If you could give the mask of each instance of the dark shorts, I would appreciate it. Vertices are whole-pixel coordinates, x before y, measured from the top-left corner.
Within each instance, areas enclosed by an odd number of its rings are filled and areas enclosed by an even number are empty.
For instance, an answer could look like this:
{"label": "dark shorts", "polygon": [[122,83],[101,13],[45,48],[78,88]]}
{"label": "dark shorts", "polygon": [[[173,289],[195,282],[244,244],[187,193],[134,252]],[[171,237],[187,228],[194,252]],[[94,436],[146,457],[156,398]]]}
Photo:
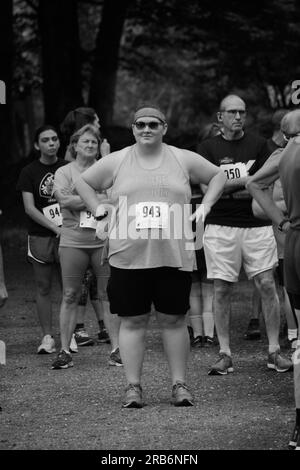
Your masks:
{"label": "dark shorts", "polygon": [[176,315],[185,315],[189,308],[189,298],[191,287],[191,273],[174,268],[166,267],[147,269],[122,269],[111,266],[111,274],[108,282],[107,291],[111,313],[121,316],[136,316],[148,313],[150,312],[152,303],[157,311],[165,314]]}
{"label": "dark shorts", "polygon": [[28,254],[27,254],[29,262],[36,262],[42,264],[48,264],[59,263],[58,246],[59,248],[59,238],[55,236],[44,237],[40,236],[32,235],[28,235]]}
{"label": "dark shorts", "polygon": [[298,296],[300,296],[300,231],[290,229],[286,236],[284,252],[284,272],[285,286],[287,291],[291,294]]}

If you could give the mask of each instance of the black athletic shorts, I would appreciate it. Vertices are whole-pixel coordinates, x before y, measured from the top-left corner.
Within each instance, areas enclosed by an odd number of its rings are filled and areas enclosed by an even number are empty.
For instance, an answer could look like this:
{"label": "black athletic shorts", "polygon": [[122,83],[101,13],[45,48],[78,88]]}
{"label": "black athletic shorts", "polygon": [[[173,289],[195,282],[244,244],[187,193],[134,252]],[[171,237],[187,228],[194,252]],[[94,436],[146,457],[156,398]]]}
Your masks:
{"label": "black athletic shorts", "polygon": [[107,287],[107,291],[111,313],[121,316],[136,316],[148,313],[150,312],[152,303],[157,311],[161,313],[173,315],[185,315],[189,308],[189,298],[191,287],[191,272],[181,271],[176,268],[167,267],[163,267],[147,269],[122,269],[111,266],[111,272]]}
{"label": "black athletic shorts", "polygon": [[[300,231],[296,230],[290,229],[286,235],[284,251],[284,272],[285,286],[287,291],[291,294],[298,296],[300,296]],[[298,307],[294,306],[296,308],[300,308]]]}

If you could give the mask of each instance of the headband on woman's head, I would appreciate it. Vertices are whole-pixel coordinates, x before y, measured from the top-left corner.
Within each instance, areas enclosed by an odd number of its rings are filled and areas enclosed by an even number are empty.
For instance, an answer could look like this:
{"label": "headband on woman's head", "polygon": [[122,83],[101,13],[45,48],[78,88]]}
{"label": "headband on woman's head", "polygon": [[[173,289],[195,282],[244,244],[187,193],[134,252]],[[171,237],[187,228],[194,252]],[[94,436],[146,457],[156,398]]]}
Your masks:
{"label": "headband on woman's head", "polygon": [[154,117],[158,119],[164,123],[166,123],[166,119],[165,116],[159,109],[150,107],[145,107],[143,108],[142,108],[137,111],[136,112],[134,116],[134,122],[136,122],[136,120],[142,117]]}

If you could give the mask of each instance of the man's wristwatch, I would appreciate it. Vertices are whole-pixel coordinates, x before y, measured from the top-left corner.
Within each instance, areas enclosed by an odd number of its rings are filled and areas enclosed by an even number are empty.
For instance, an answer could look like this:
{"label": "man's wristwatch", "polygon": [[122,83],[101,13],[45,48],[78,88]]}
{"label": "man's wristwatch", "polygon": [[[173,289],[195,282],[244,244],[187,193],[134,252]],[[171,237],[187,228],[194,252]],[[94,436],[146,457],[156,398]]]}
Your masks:
{"label": "man's wristwatch", "polygon": [[283,227],[285,223],[289,222],[289,220],[285,218],[278,224],[277,229],[282,232],[283,232]]}

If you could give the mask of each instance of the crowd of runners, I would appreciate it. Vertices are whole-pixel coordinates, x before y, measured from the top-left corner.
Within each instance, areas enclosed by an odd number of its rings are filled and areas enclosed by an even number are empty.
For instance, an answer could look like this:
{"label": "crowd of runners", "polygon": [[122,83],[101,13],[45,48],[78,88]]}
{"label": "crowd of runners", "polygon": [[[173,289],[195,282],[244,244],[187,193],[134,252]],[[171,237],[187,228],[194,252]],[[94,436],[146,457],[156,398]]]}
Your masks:
{"label": "crowd of runners", "polygon": [[[157,105],[146,105],[137,109],[131,122],[135,144],[111,153],[107,141],[101,141],[99,117],[92,108],[78,108],[67,115],[59,131],[49,124],[36,130],[34,145],[39,156],[21,170],[17,186],[22,195],[25,211],[28,217],[28,259],[32,264],[36,288],[36,305],[43,338],[37,349],[38,354],[57,354],[51,365],[52,370],[71,368],[78,346],[90,346],[95,342],[85,329],[85,309],[89,295],[99,326],[98,341],[112,344],[108,364],[123,367],[127,382],[122,404],[124,408],[143,408],[142,372],[147,328],[150,316],[155,314],[159,325],[172,383],[171,402],[176,406],[193,406],[194,398],[186,382],[186,368],[190,349],[208,347],[219,348],[219,355],[208,371],[211,376],[222,376],[234,371],[234,364],[230,344],[230,311],[233,284],[239,281],[241,268],[253,283],[253,313],[244,337],[251,340],[260,337],[259,314],[263,315],[267,336],[266,367],[278,373],[294,371],[296,424],[288,447],[300,450],[300,374],[297,355],[300,351],[299,321],[300,317],[300,188],[297,183],[300,147],[300,111],[278,110],[272,120],[274,133],[268,141],[246,129],[246,104],[238,95],[228,95],[221,101],[216,121],[205,129],[194,151],[178,148],[163,142],[168,126],[166,117]],[[52,277],[55,272],[62,286],[62,298],[59,317],[60,346],[54,343],[51,297]],[[280,299],[282,299],[287,325],[286,339],[291,347],[288,355],[282,355],[279,343],[280,321]],[[3,275],[0,279],[1,302],[7,295]],[[63,158],[58,158],[59,145],[63,145]]]}

